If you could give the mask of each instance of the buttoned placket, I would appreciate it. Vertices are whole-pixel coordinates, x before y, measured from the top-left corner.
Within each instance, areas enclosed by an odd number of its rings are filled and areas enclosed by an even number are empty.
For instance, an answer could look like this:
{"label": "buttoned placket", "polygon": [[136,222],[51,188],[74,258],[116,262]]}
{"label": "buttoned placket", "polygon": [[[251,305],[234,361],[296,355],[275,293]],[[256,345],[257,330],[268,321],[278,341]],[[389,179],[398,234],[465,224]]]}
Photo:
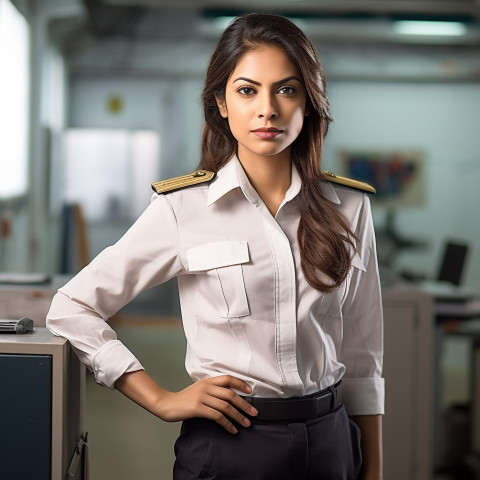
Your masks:
{"label": "buttoned placket", "polygon": [[[282,379],[282,390],[286,396],[297,395],[299,391],[303,391],[304,385],[299,374],[297,362],[297,319],[296,296],[296,276],[294,259],[289,240],[278,220],[282,217],[283,210],[291,199],[288,191],[274,218],[264,203],[247,180],[241,187],[246,199],[255,206],[262,220],[271,253],[274,271],[274,307],[275,337],[276,358],[278,369]],[[246,180],[246,176],[239,165],[239,177]]]}

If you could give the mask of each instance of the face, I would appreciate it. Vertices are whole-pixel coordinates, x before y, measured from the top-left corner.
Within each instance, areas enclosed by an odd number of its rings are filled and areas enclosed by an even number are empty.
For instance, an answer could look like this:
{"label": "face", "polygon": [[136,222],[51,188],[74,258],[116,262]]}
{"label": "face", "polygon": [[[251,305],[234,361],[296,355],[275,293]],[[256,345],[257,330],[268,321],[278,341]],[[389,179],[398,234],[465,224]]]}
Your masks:
{"label": "face", "polygon": [[290,146],[300,133],[306,113],[306,92],[301,74],[295,65],[281,48],[276,46],[259,46],[243,55],[227,81],[225,99],[216,98],[221,115],[228,120],[231,131],[238,143],[238,156],[242,160],[252,156],[272,157],[282,153],[289,153]]}

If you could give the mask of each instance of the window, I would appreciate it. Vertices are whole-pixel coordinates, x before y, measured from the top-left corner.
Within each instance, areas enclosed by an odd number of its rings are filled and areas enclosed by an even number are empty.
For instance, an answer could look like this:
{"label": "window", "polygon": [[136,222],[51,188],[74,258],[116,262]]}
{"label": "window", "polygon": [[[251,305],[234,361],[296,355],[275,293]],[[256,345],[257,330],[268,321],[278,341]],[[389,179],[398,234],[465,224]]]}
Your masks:
{"label": "window", "polygon": [[107,220],[130,220],[135,218],[146,208],[153,193],[149,186],[157,178],[159,161],[159,138],[157,132],[146,130],[70,129],[64,133],[64,159],[65,163],[64,198],[67,202],[81,204],[88,222],[95,222]]}
{"label": "window", "polygon": [[26,20],[8,0],[0,0],[0,200],[17,196],[27,193],[28,156],[28,119],[29,97],[29,29]]}

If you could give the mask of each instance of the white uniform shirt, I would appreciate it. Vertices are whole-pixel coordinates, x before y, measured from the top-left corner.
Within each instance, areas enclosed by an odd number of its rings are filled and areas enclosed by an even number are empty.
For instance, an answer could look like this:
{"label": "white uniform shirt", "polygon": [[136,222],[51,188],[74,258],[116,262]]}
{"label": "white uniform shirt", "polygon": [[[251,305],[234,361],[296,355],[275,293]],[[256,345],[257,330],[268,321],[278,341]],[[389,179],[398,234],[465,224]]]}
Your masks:
{"label": "white uniform shirt", "polygon": [[143,290],[178,275],[183,324],[187,340],[186,368],[193,380],[225,374],[240,378],[250,385],[256,397],[287,397],[308,395],[342,380],[342,398],[350,415],[384,413],[384,385],[381,377],[383,340],[381,299],[372,219],[368,196],[352,189],[323,182],[322,187],[327,198],[336,204],[359,240],[358,249],[346,281],[332,293],[319,292],[308,285],[302,272],[297,237],[299,218],[298,204],[301,181],[294,166],[291,185],[276,215],[272,216],[250,183],[238,159],[234,158],[218,172],[214,181],[162,195],[154,195],[151,203],[138,220],[116,244],[106,249],[55,295],[47,320],[47,326],[52,332],[69,340],[84,363],[94,372],[97,382],[111,388],[123,373],[142,369],[141,365],[105,321]]}

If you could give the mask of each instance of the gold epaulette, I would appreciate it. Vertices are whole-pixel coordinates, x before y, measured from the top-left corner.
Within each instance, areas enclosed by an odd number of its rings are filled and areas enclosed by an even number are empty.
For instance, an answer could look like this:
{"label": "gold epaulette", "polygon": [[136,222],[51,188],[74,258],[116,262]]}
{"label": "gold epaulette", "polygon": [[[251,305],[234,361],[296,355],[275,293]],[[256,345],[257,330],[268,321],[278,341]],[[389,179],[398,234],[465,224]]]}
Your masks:
{"label": "gold epaulette", "polygon": [[346,186],[364,191],[375,194],[376,192],[375,188],[370,185],[370,184],[363,182],[344,177],[335,175],[335,174],[329,171],[323,171],[323,173],[326,177],[327,180],[332,182]]}
{"label": "gold epaulette", "polygon": [[202,183],[211,181],[215,176],[215,172],[204,170],[198,170],[194,172],[194,173],[169,179],[156,182],[151,185],[153,190],[158,194],[162,194],[170,192],[186,187]]}

